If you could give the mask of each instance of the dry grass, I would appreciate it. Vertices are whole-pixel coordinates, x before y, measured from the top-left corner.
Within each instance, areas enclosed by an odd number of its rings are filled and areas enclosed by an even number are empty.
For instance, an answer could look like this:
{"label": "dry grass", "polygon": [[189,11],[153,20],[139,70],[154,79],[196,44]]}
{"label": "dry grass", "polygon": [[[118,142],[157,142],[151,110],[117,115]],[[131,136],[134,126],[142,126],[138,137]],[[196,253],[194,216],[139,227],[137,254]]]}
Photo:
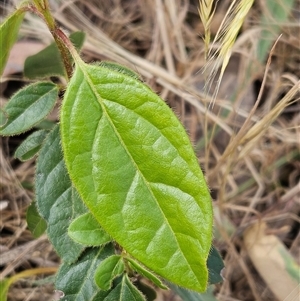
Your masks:
{"label": "dry grass", "polygon": [[[261,30],[260,23],[261,16],[268,13],[265,1],[256,1],[250,10],[232,48],[232,54],[213,107],[207,109],[212,97],[204,93],[205,79],[201,72],[205,65],[205,34],[216,36],[220,24],[230,5],[230,0],[219,1],[209,26],[201,23],[198,12],[199,1],[160,0],[64,1],[51,1],[54,15],[66,31],[82,30],[88,34],[82,53],[87,61],[100,60],[112,60],[128,66],[140,73],[148,84],[168,102],[184,124],[193,143],[211,189],[215,212],[215,243],[225,260],[224,282],[215,286],[215,294],[218,300],[227,301],[275,300],[273,293],[258,273],[250,259],[243,238],[244,232],[252,225],[265,222],[269,233],[275,234],[299,264],[299,249],[300,241],[299,228],[300,198],[300,117],[299,86],[300,82],[299,25],[296,20],[300,12],[295,10],[279,31],[283,34],[274,47],[268,61],[261,63],[257,56],[257,47]],[[57,259],[43,237],[35,242],[26,228],[24,210],[33,197],[32,189],[22,188],[21,183],[33,181],[34,166],[32,162],[21,164],[12,159],[12,151],[21,139],[15,138],[2,140],[0,157],[1,179],[0,201],[9,201],[8,207],[1,210],[1,246],[2,276],[10,275],[18,271],[30,268],[56,265]],[[41,21],[29,15],[22,29],[23,38],[33,37],[46,43],[50,42],[50,36]],[[29,282],[23,282],[12,289],[11,300],[36,300],[33,293],[36,288],[20,297],[20,286],[25,293],[33,284]],[[50,300],[51,291],[46,287],[42,300]]]}

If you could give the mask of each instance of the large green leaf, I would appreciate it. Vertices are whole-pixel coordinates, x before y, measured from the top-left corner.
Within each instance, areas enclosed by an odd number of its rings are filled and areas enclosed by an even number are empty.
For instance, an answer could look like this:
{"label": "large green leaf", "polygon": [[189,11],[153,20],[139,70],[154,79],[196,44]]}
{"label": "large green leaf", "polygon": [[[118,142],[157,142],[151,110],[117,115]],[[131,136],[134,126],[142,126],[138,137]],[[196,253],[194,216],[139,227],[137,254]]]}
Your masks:
{"label": "large green leaf", "polygon": [[71,178],[81,197],[100,224],[127,252],[157,274],[179,285],[198,291],[204,291],[207,285],[208,275],[206,263],[211,244],[212,232],[212,206],[209,192],[186,132],[169,107],[148,87],[135,78],[102,66],[87,65],[81,61],[76,63],[75,71],[66,91],[61,111],[61,122],[62,142],[66,164]]}
{"label": "large green leaf", "polygon": [[114,247],[110,244],[100,248],[87,249],[80,257],[79,260],[71,265],[63,263],[58,272],[56,277],[55,286],[57,290],[61,290],[64,294],[64,298],[60,299],[60,301],[90,301],[94,300],[95,295],[100,291],[94,280],[94,274],[96,269],[103,260],[107,257],[114,254]]}
{"label": "large green leaf", "polygon": [[18,36],[19,29],[22,22],[23,21],[24,13],[21,9],[18,9],[3,22],[0,26],[0,36],[1,40],[0,47],[0,76],[1,76],[4,70],[10,51]]}
{"label": "large green leaf", "polygon": [[52,83],[48,82],[39,82],[27,86],[16,93],[10,100],[5,107],[4,110],[8,117],[7,121],[4,125],[0,127],[0,135],[13,135],[18,134],[24,132],[28,130],[45,118],[50,112],[53,108],[56,102],[58,95],[58,89],[56,85]]}
{"label": "large green leaf", "polygon": [[68,232],[69,236],[78,243],[83,244],[89,246],[99,246],[107,243],[112,240],[110,236],[106,233],[94,217],[93,217],[91,213],[86,213],[73,220],[69,227]]}
{"label": "large green leaf", "polygon": [[47,233],[50,241],[61,258],[66,262],[74,262],[86,247],[76,243],[67,235],[68,228],[73,219],[87,211],[84,205],[75,189],[72,185],[70,180],[64,162],[60,142],[59,128],[57,125],[48,136],[40,152],[37,163],[36,172],[36,191],[37,207],[40,214],[47,221]]}
{"label": "large green leaf", "polygon": [[[32,56],[30,56],[26,59],[24,67],[24,75],[29,78],[32,79],[40,78],[44,78],[52,76],[65,76],[65,71],[61,55],[58,48],[56,43],[52,43],[44,49],[38,53]],[[79,51],[82,46],[86,35],[82,32],[75,32],[70,35],[70,40]]]}

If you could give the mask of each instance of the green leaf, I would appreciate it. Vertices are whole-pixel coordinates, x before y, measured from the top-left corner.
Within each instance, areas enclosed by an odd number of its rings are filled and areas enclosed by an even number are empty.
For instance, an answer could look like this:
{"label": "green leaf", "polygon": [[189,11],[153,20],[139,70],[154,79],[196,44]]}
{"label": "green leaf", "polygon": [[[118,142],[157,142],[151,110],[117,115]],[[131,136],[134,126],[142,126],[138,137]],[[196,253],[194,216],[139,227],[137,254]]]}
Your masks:
{"label": "green leaf", "polygon": [[17,149],[15,153],[15,158],[17,158],[22,161],[25,161],[30,159],[34,157],[42,147],[42,144],[46,137],[49,132],[46,130],[38,130],[40,131],[36,131],[26,138]]}
{"label": "green leaf", "polygon": [[97,294],[93,301],[146,301],[145,297],[142,294],[131,282],[128,277],[127,274],[124,274],[120,283],[109,292],[109,293],[101,291],[101,292]]}
{"label": "green leaf", "polygon": [[216,248],[212,245],[211,248],[207,262],[207,266],[209,271],[209,283],[212,284],[218,283],[224,280],[220,274],[224,267],[224,263],[219,253]]}
{"label": "green leaf", "polygon": [[120,255],[112,255],[102,261],[96,270],[95,275],[95,281],[99,288],[103,290],[107,290],[111,288],[112,284],[112,282],[115,278],[123,273],[125,268],[124,264],[123,259]]}
{"label": "green leaf", "polygon": [[155,301],[157,297],[156,291],[151,287],[144,283],[138,279],[134,284],[141,293],[145,296],[147,301]]}
{"label": "green leaf", "polygon": [[68,263],[74,262],[83,251],[85,247],[74,242],[68,235],[68,228],[72,220],[81,214],[86,212],[84,205],[75,189],[72,185],[70,180],[64,162],[60,142],[59,128],[57,125],[47,137],[38,157],[36,171],[36,191],[37,207],[40,214],[46,221],[48,226],[47,231],[48,236],[55,249],[61,258]]}
{"label": "green leaf", "polygon": [[49,130],[53,129],[56,124],[56,122],[51,120],[45,119],[43,120],[35,126],[35,128],[40,129]]}
{"label": "green leaf", "polygon": [[74,220],[69,226],[68,233],[71,238],[78,243],[83,244],[89,246],[99,246],[107,243],[111,241],[111,237],[107,234],[95,219],[91,213],[87,213],[80,216]]}
{"label": "green leaf", "polygon": [[267,11],[267,14],[262,14],[261,23],[262,30],[260,39],[258,43],[257,50],[257,54],[258,60],[262,63],[264,62],[272,45],[274,44],[274,42],[278,37],[281,31],[281,27],[285,25],[292,10],[295,4],[296,0],[286,0],[282,1],[266,0],[264,6]]}
{"label": "green leaf", "polygon": [[115,71],[119,73],[122,73],[126,75],[141,81],[141,79],[139,75],[130,69],[119,64],[113,62],[107,61],[101,61],[99,65],[99,66]]}
{"label": "green leaf", "polygon": [[100,248],[87,249],[79,259],[79,260],[71,265],[64,263],[61,266],[57,274],[55,285],[57,290],[61,290],[64,294],[64,298],[60,299],[60,301],[90,301],[94,300],[94,296],[101,290],[97,286],[94,280],[94,274],[96,269],[103,260],[107,257],[114,254],[114,250],[113,245],[109,244]]}
{"label": "green leaf", "polygon": [[36,124],[45,118],[51,111],[56,103],[58,91],[57,87],[55,84],[48,82],[39,82],[27,86],[16,93],[11,99],[5,107],[4,110],[8,116],[8,120],[4,126],[0,127],[0,134],[5,136],[18,134],[26,131],[32,128]]}
{"label": "green leaf", "polygon": [[9,56],[10,51],[13,45],[16,41],[18,36],[19,29],[22,22],[23,21],[24,13],[21,9],[18,9],[11,15],[6,19],[4,21],[0,26],[0,35],[1,39],[0,48],[0,76],[2,75],[7,61]]}
{"label": "green leaf", "polygon": [[9,278],[5,278],[0,281],[0,301],[7,301],[7,296],[9,288],[9,287],[11,284],[11,282]]}
{"label": "green leaf", "polygon": [[61,111],[61,122],[62,142],[65,160],[71,179],[83,200],[102,227],[130,254],[155,273],[177,284],[196,291],[204,291],[207,285],[208,275],[206,264],[212,237],[212,206],[209,192],[188,137],[184,129],[169,107],[153,92],[144,84],[132,77],[100,66],[88,65],[81,62],[76,65],[75,71],[66,91]]}
{"label": "green leaf", "polygon": [[33,201],[29,206],[27,210],[26,217],[27,224],[29,229],[35,238],[37,238],[39,237],[46,231],[47,225],[45,221],[40,215],[37,210],[35,201],[34,203]]}
{"label": "green leaf", "polygon": [[216,301],[218,300],[214,297],[213,290],[213,286],[208,287],[207,291],[205,293],[201,293],[201,294],[187,290],[181,287],[179,287],[173,284],[169,284],[171,289],[178,295],[180,296],[183,301]]}
{"label": "green leaf", "polygon": [[[24,75],[31,79],[42,78],[46,78],[52,76],[65,76],[65,71],[62,59],[58,48],[56,43],[53,43],[38,53],[32,56],[30,56],[26,59],[24,67]],[[70,40],[79,51],[84,43],[85,37],[85,33],[81,32],[75,32],[70,35]]]}
{"label": "green leaf", "polygon": [[168,287],[161,282],[161,280],[152,273],[143,267],[138,263],[132,259],[127,257],[126,259],[130,264],[131,268],[143,276],[147,278],[154,283],[154,284],[163,289],[168,289]]}

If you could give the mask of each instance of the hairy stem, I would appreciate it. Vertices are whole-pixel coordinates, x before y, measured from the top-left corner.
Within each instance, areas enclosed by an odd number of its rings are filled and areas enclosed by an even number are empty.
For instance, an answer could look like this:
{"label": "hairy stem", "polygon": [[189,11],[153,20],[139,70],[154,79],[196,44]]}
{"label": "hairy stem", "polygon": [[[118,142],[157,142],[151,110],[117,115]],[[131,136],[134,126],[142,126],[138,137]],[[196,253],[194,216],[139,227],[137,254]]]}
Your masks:
{"label": "hairy stem", "polygon": [[51,13],[49,4],[48,0],[34,0],[34,7],[31,7],[30,11],[31,11],[38,15],[42,17],[47,25],[54,39],[61,54],[67,78],[70,79],[73,71],[72,62],[70,54],[70,45],[73,46],[71,42],[68,37],[64,34],[62,32],[57,25]]}

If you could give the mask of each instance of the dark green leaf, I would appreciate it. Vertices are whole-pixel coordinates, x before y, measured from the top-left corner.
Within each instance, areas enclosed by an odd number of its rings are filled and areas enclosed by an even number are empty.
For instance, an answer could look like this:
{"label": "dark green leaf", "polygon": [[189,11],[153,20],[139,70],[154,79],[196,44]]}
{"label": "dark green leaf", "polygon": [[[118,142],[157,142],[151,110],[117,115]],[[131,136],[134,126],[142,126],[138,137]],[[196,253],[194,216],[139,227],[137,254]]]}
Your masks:
{"label": "dark green leaf", "polygon": [[63,159],[60,142],[59,128],[57,125],[47,137],[38,157],[36,172],[36,191],[37,205],[39,212],[46,221],[48,226],[47,231],[50,240],[60,257],[65,261],[69,263],[74,262],[83,251],[85,247],[74,242],[68,235],[68,228],[72,220],[81,214],[86,212],[84,205],[75,189],[72,185],[67,172]]}
{"label": "dark green leaf", "polygon": [[13,135],[21,133],[26,131],[45,118],[51,111],[56,103],[58,91],[57,87],[55,84],[48,82],[39,82],[27,86],[16,93],[10,100],[4,109],[5,112],[8,116],[8,120],[4,126],[0,127],[0,135]]}
{"label": "dark green leaf", "polygon": [[201,293],[201,294],[191,291],[185,289],[181,287],[179,287],[173,284],[169,284],[170,288],[177,294],[180,296],[183,301],[216,301],[218,300],[214,297],[213,290],[213,286],[210,286],[205,293]]}
{"label": "dark green leaf", "polygon": [[94,274],[96,269],[99,265],[105,258],[114,254],[114,250],[113,245],[109,244],[100,248],[87,249],[75,264],[70,265],[63,263],[58,272],[56,279],[55,285],[56,289],[62,291],[64,294],[64,298],[60,299],[60,301],[90,301],[94,300],[95,295],[100,291],[96,284],[94,280]]}
{"label": "dark green leaf", "polygon": [[72,181],[89,209],[103,228],[131,255],[157,274],[175,283],[197,291],[204,291],[207,285],[208,275],[206,263],[211,244],[212,234],[212,206],[209,191],[188,137],[179,121],[167,105],[148,87],[138,80],[125,74],[103,67],[77,62],[74,74],[66,91],[61,111],[61,122],[62,142],[66,164]]}
{"label": "dark green leaf", "polygon": [[119,255],[112,255],[102,261],[96,270],[95,275],[95,281],[99,288],[103,290],[107,290],[111,288],[112,284],[112,282],[115,278],[123,273],[125,268],[124,265],[123,258]]}
{"label": "dark green leaf", "polygon": [[40,131],[36,131],[26,138],[17,149],[15,153],[15,157],[22,161],[25,161],[30,159],[34,157],[42,147],[42,144],[46,137],[49,132],[45,130],[38,130]]}
{"label": "dark green leaf", "polygon": [[168,289],[168,287],[162,283],[160,279],[152,273],[143,267],[138,263],[134,260],[130,258],[126,258],[129,262],[129,263],[133,270],[134,270],[143,276],[147,278],[154,283],[154,284],[163,289]]}
{"label": "dark green leaf", "polygon": [[53,129],[56,124],[56,122],[51,120],[43,119],[45,120],[43,120],[35,126],[35,128],[40,129],[49,130]]}
{"label": "dark green leaf", "polygon": [[47,225],[45,221],[40,215],[37,210],[35,201],[34,203],[33,201],[28,208],[27,210],[26,217],[27,224],[29,229],[35,238],[37,238],[39,237],[46,231]]}
{"label": "dark green leaf", "polygon": [[87,213],[80,216],[73,221],[70,225],[68,231],[69,236],[78,243],[89,246],[99,246],[106,243],[110,242],[112,239],[103,229],[95,219],[91,213]]}
{"label": "dark green leaf", "polygon": [[[42,78],[46,78],[52,76],[65,76],[65,71],[62,59],[56,43],[53,43],[38,53],[34,55],[27,58],[25,62],[24,69],[24,75],[31,79]],[[70,35],[70,39],[77,49],[81,49],[86,35],[82,32],[75,32]]]}
{"label": "dark green leaf", "polygon": [[157,295],[154,289],[151,287],[147,285],[141,281],[137,280],[134,284],[141,293],[145,296],[147,301],[155,301],[157,297]]}
{"label": "dark green leaf", "polygon": [[23,20],[24,14],[23,10],[18,9],[20,10],[17,10],[11,15],[6,19],[4,21],[0,26],[0,35],[1,39],[0,48],[0,76],[2,75],[11,49],[13,45],[17,39],[20,26]]}
{"label": "dark green leaf", "polygon": [[138,290],[131,282],[128,277],[125,273],[122,278],[122,281],[118,284],[107,294],[107,292],[101,292],[97,294],[93,301],[146,301],[145,297]]}
{"label": "dark green leaf", "polygon": [[224,267],[224,263],[219,253],[213,245],[212,245],[207,262],[207,266],[209,271],[209,282],[210,284],[214,284],[222,281],[223,279],[220,274],[222,270]]}

